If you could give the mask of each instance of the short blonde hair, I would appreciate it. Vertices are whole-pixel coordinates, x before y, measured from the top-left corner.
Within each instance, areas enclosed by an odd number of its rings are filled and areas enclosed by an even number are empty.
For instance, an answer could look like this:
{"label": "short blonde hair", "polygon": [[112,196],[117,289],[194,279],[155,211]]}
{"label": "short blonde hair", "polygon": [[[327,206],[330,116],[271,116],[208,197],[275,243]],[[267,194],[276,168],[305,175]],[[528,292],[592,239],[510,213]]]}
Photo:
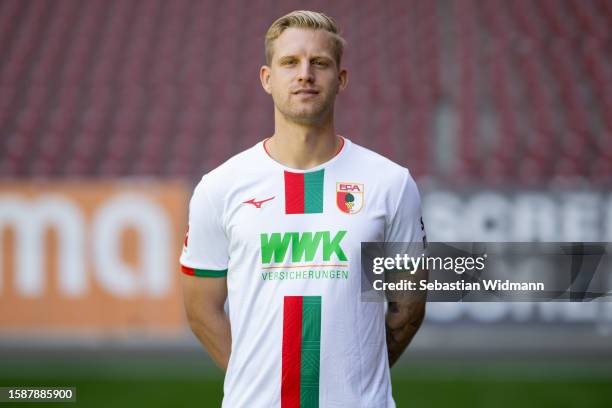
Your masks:
{"label": "short blonde hair", "polygon": [[339,68],[345,44],[345,40],[340,35],[340,31],[336,22],[334,19],[322,13],[318,12],[303,10],[296,10],[276,20],[269,28],[265,37],[265,50],[266,62],[269,66],[272,60],[273,52],[273,42],[288,28],[322,29],[332,34],[332,38],[334,47],[334,57]]}

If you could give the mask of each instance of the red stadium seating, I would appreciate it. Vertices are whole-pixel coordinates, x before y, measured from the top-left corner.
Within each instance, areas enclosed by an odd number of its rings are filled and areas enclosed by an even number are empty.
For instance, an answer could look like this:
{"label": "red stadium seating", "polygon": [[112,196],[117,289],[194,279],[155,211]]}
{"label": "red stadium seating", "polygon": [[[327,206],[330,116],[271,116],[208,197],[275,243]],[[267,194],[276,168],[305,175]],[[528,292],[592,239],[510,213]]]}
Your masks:
{"label": "red stadium seating", "polygon": [[[477,1],[457,0],[450,2],[415,1],[359,2],[359,8],[345,0],[331,3],[315,2],[316,7],[336,17],[349,44],[343,61],[350,71],[350,85],[337,104],[338,132],[409,167],[417,178],[429,176],[450,183],[470,183],[540,185],[560,178],[585,179],[595,183],[609,183],[612,171],[612,2],[606,0]],[[265,0],[216,2],[211,0],[149,1],[62,0],[57,2],[6,0],[0,3],[0,177],[116,177],[137,175],[198,178],[204,172],[273,132],[272,102],[259,86],[258,71],[263,61],[263,34],[273,19],[302,5],[296,0],[275,8]]]}

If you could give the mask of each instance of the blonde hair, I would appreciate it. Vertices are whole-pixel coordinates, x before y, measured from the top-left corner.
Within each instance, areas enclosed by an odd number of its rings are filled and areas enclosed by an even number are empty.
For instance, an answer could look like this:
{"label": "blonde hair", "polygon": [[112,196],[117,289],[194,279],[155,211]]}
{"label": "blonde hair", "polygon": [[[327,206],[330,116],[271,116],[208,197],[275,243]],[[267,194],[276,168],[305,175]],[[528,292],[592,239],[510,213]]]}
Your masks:
{"label": "blonde hair", "polygon": [[273,42],[288,28],[322,29],[332,34],[332,39],[334,47],[334,57],[339,68],[345,44],[345,40],[340,35],[340,31],[336,22],[334,19],[322,13],[318,12],[303,10],[296,10],[276,20],[269,28],[265,37],[265,50],[266,62],[269,66],[272,60],[273,52]]}

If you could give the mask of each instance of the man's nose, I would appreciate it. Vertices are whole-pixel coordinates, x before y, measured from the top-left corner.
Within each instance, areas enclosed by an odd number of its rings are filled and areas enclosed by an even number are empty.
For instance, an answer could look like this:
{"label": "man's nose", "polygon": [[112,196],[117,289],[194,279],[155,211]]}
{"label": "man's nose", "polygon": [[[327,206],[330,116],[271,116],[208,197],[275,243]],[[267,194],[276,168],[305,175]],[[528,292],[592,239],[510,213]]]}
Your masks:
{"label": "man's nose", "polygon": [[306,62],[301,64],[299,69],[298,76],[298,81],[301,82],[313,82],[314,78],[311,64],[308,62]]}

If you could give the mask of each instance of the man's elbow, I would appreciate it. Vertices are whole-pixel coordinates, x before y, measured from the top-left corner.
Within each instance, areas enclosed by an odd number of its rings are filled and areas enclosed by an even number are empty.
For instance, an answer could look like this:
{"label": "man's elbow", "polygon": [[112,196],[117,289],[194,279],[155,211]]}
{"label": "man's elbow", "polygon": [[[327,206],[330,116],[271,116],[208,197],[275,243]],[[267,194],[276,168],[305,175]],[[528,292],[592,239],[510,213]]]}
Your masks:
{"label": "man's elbow", "polygon": [[201,313],[187,310],[186,313],[187,321],[192,331],[196,331],[196,328],[206,327],[206,319]]}
{"label": "man's elbow", "polygon": [[187,321],[192,331],[206,329],[211,326],[220,318],[224,317],[225,313],[223,305],[210,305],[212,304],[205,305],[199,304],[197,307],[193,306],[185,308],[186,312]]}

